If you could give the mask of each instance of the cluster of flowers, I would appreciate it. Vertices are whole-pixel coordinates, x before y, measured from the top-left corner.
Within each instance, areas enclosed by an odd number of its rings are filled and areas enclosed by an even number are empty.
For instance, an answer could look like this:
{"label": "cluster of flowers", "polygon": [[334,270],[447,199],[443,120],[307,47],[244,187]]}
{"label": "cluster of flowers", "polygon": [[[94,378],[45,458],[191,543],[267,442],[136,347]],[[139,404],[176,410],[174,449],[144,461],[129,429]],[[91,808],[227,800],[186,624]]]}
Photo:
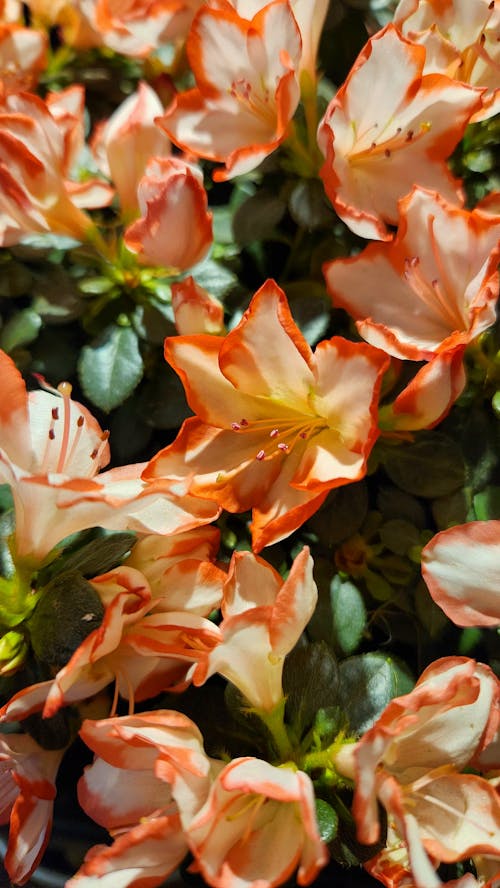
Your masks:
{"label": "cluster of flowers", "polygon": [[[114,838],[112,845],[94,847],[67,888],[158,886],[190,853],[190,868],[215,888],[279,886],[295,874],[299,885],[309,885],[328,862],[334,830],[322,829],[314,793],[337,819],[345,809],[337,793],[351,792],[358,841],[375,848],[365,867],[389,888],[433,888],[442,884],[438,865],[472,861],[453,888],[496,888],[500,875],[500,682],[489,667],[464,656],[443,657],[426,668],[413,690],[391,701],[359,738],[341,724],[326,741],[316,726],[301,734],[287,715],[283,676],[285,658],[298,645],[318,602],[309,548],[300,549],[285,579],[257,553],[289,536],[319,510],[332,490],[363,479],[376,441],[434,428],[445,418],[465,387],[464,357],[468,346],[495,323],[499,286],[500,196],[491,192],[472,210],[446,163],[470,123],[489,119],[499,110],[500,0],[400,0],[393,21],[371,37],[319,121],[317,49],[328,6],[326,0],[87,0],[26,3],[32,24],[25,26],[17,0],[5,0],[0,5],[0,246],[11,247],[38,232],[68,236],[87,245],[111,266],[121,261],[131,281],[146,267],[179,276],[204,259],[212,246],[212,223],[200,160],[216,162],[215,182],[251,173],[278,148],[299,177],[319,177],[340,221],[370,244],[355,255],[324,262],[323,273],[334,306],[347,310],[364,342],[334,336],[311,348],[292,316],[286,294],[273,279],[262,283],[236,327],[225,332],[222,306],[188,276],[173,285],[172,300],[178,334],[165,340],[165,357],[182,381],[191,412],[174,441],[146,462],[103,471],[110,459],[108,436],[66,383],[29,392],[12,359],[0,351],[0,480],[11,488],[14,520],[8,534],[8,562],[0,581],[0,672],[13,689],[0,712],[0,822],[11,823],[5,866],[14,883],[24,885],[38,865],[49,839],[58,767],[76,732],[95,756],[77,786],[80,805]],[[79,84],[41,97],[33,91],[47,65],[48,29],[54,26],[62,43],[77,50],[98,47],[142,60],[168,43],[178,56],[187,52],[192,86],[163,102],[146,79],[85,142],[85,95]],[[435,602],[460,627],[500,626],[500,520],[444,529],[422,551],[423,574]],[[199,729],[189,717],[172,709],[141,710],[156,695],[202,686],[215,674],[227,680],[266,735],[267,758],[207,755]],[[229,563],[218,562],[219,530],[211,525],[223,514],[250,511],[252,551],[235,551]],[[119,221],[111,238],[92,211],[110,207]],[[90,538],[76,535],[96,527],[107,532]],[[116,714],[126,700],[129,715]]]}

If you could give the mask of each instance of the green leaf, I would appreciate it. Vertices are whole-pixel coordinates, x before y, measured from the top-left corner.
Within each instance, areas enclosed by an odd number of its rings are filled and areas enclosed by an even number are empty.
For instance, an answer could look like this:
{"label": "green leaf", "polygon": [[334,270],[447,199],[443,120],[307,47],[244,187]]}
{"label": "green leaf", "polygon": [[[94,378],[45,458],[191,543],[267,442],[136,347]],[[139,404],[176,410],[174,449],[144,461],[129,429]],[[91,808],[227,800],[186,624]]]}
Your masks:
{"label": "green leaf", "polygon": [[333,622],[334,642],[343,654],[351,654],[357,647],[362,637],[366,622],[366,610],[362,595],[354,584],[349,581],[342,582],[338,575],[333,578],[330,588],[330,594]]}
{"label": "green leaf", "polygon": [[474,509],[477,520],[496,520],[500,519],[500,487],[492,485],[474,496],[473,501]]}
{"label": "green leaf", "polygon": [[395,518],[403,519],[421,530],[426,527],[426,513],[424,508],[420,501],[415,497],[391,485],[381,486],[377,494],[377,506],[383,517],[384,521],[388,521]]}
{"label": "green leaf", "polygon": [[316,533],[324,546],[331,547],[354,535],[360,528],[366,516],[368,508],[368,496],[365,480],[338,488],[330,492],[324,504],[308,522],[308,526]]}
{"label": "green leaf", "polygon": [[14,315],[5,325],[1,331],[0,336],[0,347],[6,352],[10,354],[15,349],[20,346],[26,345],[35,340],[42,325],[42,321],[39,315],[31,308],[26,308]]}
{"label": "green leaf", "polygon": [[446,435],[439,432],[433,432],[428,435],[423,435],[414,442],[397,447],[388,452],[383,466],[391,480],[399,487],[408,493],[422,497],[433,498],[448,495],[464,485],[465,469],[461,450],[457,443]]}
{"label": "green leaf", "polygon": [[28,622],[32,646],[35,654],[41,661],[58,668],[64,666],[70,659],[74,652],[90,633],[101,624],[104,614],[104,609],[100,597],[89,582],[78,572],[73,570],[59,574],[44,588],[34,611]]}
{"label": "green leaf", "polygon": [[339,664],[340,692],[341,703],[349,719],[351,730],[360,735],[369,729],[394,697],[408,693],[412,688],[414,683],[406,666],[396,661],[394,657],[378,652],[373,652],[348,658]]}
{"label": "green leaf", "polygon": [[331,302],[326,293],[324,286],[317,281],[311,280],[302,280],[287,284],[287,296],[292,314],[304,337],[311,346],[323,337],[329,325],[332,307]]}
{"label": "green leaf", "polygon": [[432,598],[424,581],[422,579],[418,584],[415,593],[415,606],[417,617],[431,639],[441,639],[445,629],[449,623],[448,619]]}
{"label": "green leaf", "polygon": [[322,841],[328,843],[332,841],[337,834],[339,819],[337,812],[327,802],[317,797],[315,801],[316,811],[316,819],[319,833]]}
{"label": "green leaf", "polygon": [[298,182],[293,189],[289,201],[289,210],[292,217],[299,226],[309,229],[331,226],[336,222],[335,214],[326,197],[322,182],[318,179],[306,179]]}
{"label": "green leaf", "polygon": [[106,328],[93,344],[83,347],[78,365],[78,372],[83,391],[88,399],[103,410],[107,412],[120,405],[132,393],[142,377],[143,371],[143,363],[139,348],[137,335],[131,327],[119,327],[114,325]]}
{"label": "green leaf", "polygon": [[409,550],[414,546],[420,544],[420,536],[416,527],[411,523],[403,519],[394,518],[386,522],[382,526],[379,531],[381,540],[385,547],[394,553],[401,556],[406,555]]}
{"label": "green leaf", "polygon": [[66,557],[60,557],[54,563],[53,576],[62,572],[77,571],[85,577],[90,578],[103,574],[120,564],[125,555],[131,550],[136,541],[135,533],[119,532],[109,534],[90,541]]}
{"label": "green leaf", "polygon": [[222,264],[211,259],[206,259],[203,263],[196,267],[195,279],[198,285],[206,289],[209,294],[219,299],[223,299],[224,295],[238,282],[237,276]]}
{"label": "green leaf", "polygon": [[237,210],[233,218],[233,229],[234,239],[241,245],[246,245],[257,240],[261,241],[271,238],[275,233],[276,228],[286,212],[286,203],[279,197],[271,193],[261,190],[246,200]]}
{"label": "green leaf", "polygon": [[338,701],[338,679],[337,662],[333,653],[324,642],[299,645],[286,657],[283,672],[283,688],[286,698],[286,709],[287,719],[292,725],[299,739],[311,725],[319,709],[335,706]]}

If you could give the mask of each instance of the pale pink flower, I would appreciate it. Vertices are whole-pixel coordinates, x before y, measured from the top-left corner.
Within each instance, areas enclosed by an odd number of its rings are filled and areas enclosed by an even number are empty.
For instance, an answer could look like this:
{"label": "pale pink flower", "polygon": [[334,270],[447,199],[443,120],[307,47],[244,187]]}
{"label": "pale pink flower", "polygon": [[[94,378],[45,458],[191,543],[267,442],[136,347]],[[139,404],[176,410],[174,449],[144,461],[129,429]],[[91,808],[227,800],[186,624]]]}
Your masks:
{"label": "pale pink flower", "polygon": [[386,808],[390,824],[407,846],[412,873],[418,888],[432,888],[441,884],[429,859],[450,862],[468,858],[474,853],[497,853],[500,824],[500,800],[493,786],[481,777],[460,773],[491,741],[497,728],[499,713],[500,683],[488,667],[465,658],[447,657],[432,664],[422,674],[413,691],[392,701],[375,723],[357,743],[344,746],[336,757],[336,768],[356,781],[353,810],[360,842],[376,842],[380,834],[378,801]]}
{"label": "pale pink flower", "polygon": [[92,146],[102,172],[112,181],[118,194],[123,217],[134,216],[139,212],[137,189],[149,160],[154,156],[168,156],[170,152],[170,143],[166,136],[154,123],[154,118],[163,113],[163,107],[155,91],[146,82],[140,82],[137,91],[128,96],[105,123],[101,124],[94,135]]}
{"label": "pale pink flower", "polygon": [[161,266],[178,271],[185,271],[205,258],[212,244],[212,215],[208,210],[207,196],[203,184],[201,171],[177,157],[173,158],[154,157],[150,161],[138,186],[137,194],[141,217],[132,223],[125,231],[124,240],[128,249],[137,254],[141,263]]}
{"label": "pale pink flower", "polygon": [[0,85],[3,90],[13,91],[28,90],[34,87],[38,81],[40,73],[44,70],[47,63],[47,37],[45,33],[32,28],[25,28],[15,24],[8,24],[2,16],[0,20]]}
{"label": "pale pink flower", "polygon": [[196,79],[197,87],[179,95],[165,115],[158,119],[158,123],[179,147],[198,156],[225,163],[226,169],[214,172],[215,180],[227,179],[254,169],[286,138],[288,125],[299,102],[299,87],[296,76],[301,50],[300,34],[289,4],[284,0],[275,0],[256,13],[251,20],[241,17],[227,0],[214,0],[201,8],[194,20],[187,43],[190,65]]}
{"label": "pale pink flower", "polygon": [[444,72],[458,80],[476,87],[487,88],[483,98],[483,108],[474,115],[473,121],[489,118],[500,111],[500,88],[498,84],[498,72],[500,64],[500,45],[498,39],[500,23],[500,6],[497,0],[449,0],[439,3],[434,0],[400,0],[394,15],[394,22],[406,37],[425,46],[427,54],[424,73]]}
{"label": "pale pink flower", "polygon": [[24,885],[38,865],[49,840],[52,824],[53,804],[56,793],[55,779],[65,749],[51,750],[42,749],[28,734],[0,734],[0,823],[10,822],[9,839],[4,864],[10,879],[18,885]]}
{"label": "pale pink flower", "polygon": [[390,243],[370,243],[359,256],[326,263],[324,269],[327,285],[335,305],[343,307],[354,316],[359,333],[369,342],[396,357],[418,360],[430,360],[433,356],[465,345],[495,322],[499,286],[498,263],[500,252],[500,219],[477,210],[470,212],[452,205],[439,195],[417,186],[399,202],[398,234]]}
{"label": "pale pink flower", "polygon": [[198,333],[205,333],[217,335],[221,335],[225,332],[224,323],[224,310],[222,304],[199,285],[193,277],[189,276],[180,282],[172,285],[172,304],[177,331],[181,335],[190,335]]}
{"label": "pale pink flower", "polygon": [[386,240],[391,237],[386,224],[397,224],[397,203],[417,182],[424,188],[439,191],[446,200],[462,202],[463,196],[459,182],[452,177],[445,162],[462,136],[470,117],[481,105],[481,91],[457,82],[443,75],[424,75],[425,49],[407,40],[390,24],[370,39],[354,64],[347,79],[329,105],[318,132],[319,146],[326,159],[321,172],[327,194],[338,214],[353,231],[363,237]]}
{"label": "pale pink flower", "polygon": [[185,826],[190,849],[195,857],[194,869],[200,872],[209,885],[219,888],[272,888],[285,882],[298,870],[296,878],[299,885],[309,885],[328,860],[328,852],[320,837],[315,814],[314,791],[310,777],[293,767],[276,767],[262,760],[248,757],[233,760],[218,775],[212,785],[206,803],[190,823]]}
{"label": "pale pink flower", "polygon": [[224,587],[222,606],[223,620],[218,628],[220,641],[200,659],[193,673],[193,683],[200,686],[209,676],[217,672],[233,683],[255,709],[270,713],[283,702],[282,674],[285,657],[292,650],[313,614],[317,600],[317,589],[312,575],[313,561],[306,546],[296,558],[285,582],[269,564],[249,552],[234,552],[230,565],[228,577]]}
{"label": "pale pink flower", "polygon": [[36,567],[60,540],[76,531],[95,526],[144,532],[170,533],[189,529],[212,521],[220,511],[210,504],[191,497],[176,497],[169,488],[159,482],[153,486],[140,478],[146,464],[131,465],[98,474],[109,460],[108,433],[104,432],[86,408],[71,399],[71,386],[63,382],[58,390],[27,392],[22,377],[9,357],[0,351],[0,367],[3,397],[0,401],[0,479],[11,486],[15,507],[16,525],[14,539],[14,556]]}
{"label": "pale pink flower", "polygon": [[204,334],[166,339],[165,353],[185,384],[188,401],[196,416],[185,421],[176,440],[152,460],[144,477],[167,479],[181,490],[215,501],[232,513],[253,508],[252,537],[255,552],[288,535],[321,506],[329,490],[364,476],[369,453],[377,437],[376,412],[380,385],[388,360],[379,350],[338,337],[319,343],[314,354],[293,321],[284,292],[270,279],[257,291],[239,324],[223,338]]}
{"label": "pale pink flower", "polygon": [[422,574],[433,599],[453,622],[461,626],[500,626],[500,521],[491,520],[473,522],[450,528],[439,533],[422,550]]}

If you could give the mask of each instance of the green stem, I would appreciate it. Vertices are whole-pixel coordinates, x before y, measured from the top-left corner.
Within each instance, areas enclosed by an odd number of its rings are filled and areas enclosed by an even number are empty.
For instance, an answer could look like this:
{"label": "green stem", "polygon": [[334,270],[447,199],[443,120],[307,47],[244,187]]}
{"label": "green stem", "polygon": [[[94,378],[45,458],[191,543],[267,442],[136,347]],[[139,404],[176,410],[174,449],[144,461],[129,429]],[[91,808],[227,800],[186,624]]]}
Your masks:
{"label": "green stem", "polygon": [[269,712],[261,710],[255,710],[255,712],[268,729],[273,739],[278,755],[282,762],[287,762],[294,759],[294,751],[288,735],[284,721],[285,700],[283,699],[274,709]]}

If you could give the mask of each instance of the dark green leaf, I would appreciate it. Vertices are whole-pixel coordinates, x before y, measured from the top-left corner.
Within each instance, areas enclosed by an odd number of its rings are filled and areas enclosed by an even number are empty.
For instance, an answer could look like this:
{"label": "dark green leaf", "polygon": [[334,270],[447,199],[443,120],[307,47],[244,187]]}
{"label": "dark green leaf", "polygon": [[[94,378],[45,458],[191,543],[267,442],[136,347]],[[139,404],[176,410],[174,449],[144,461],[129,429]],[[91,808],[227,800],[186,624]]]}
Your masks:
{"label": "dark green leaf", "polygon": [[384,463],[385,470],[393,482],[404,491],[418,496],[431,498],[448,495],[463,485],[465,476],[465,469],[461,450],[456,442],[441,432],[432,432],[427,436],[423,436],[411,443],[394,448],[388,453]]}
{"label": "dark green leaf", "polygon": [[331,302],[326,293],[324,286],[315,280],[305,280],[303,281],[295,281],[287,286],[287,296],[292,314],[304,337],[311,346],[323,337],[329,325],[331,313]]}
{"label": "dark green leaf", "polygon": [[360,735],[369,729],[394,697],[407,693],[413,688],[413,681],[407,667],[388,655],[378,652],[373,652],[348,658],[339,664],[340,692],[341,704],[349,719],[351,730]]}
{"label": "dark green leaf", "polygon": [[342,582],[338,575],[333,578],[330,588],[330,594],[333,622],[333,631],[334,641],[341,653],[345,655],[350,654],[356,649],[362,637],[366,622],[366,610],[362,595],[354,584],[349,581]]}
{"label": "dark green leaf", "polygon": [[246,200],[237,210],[233,218],[233,232],[235,240],[241,245],[246,245],[257,240],[261,241],[268,239],[274,235],[277,226],[283,217],[286,210],[286,203],[278,196],[261,190]]}
{"label": "dark green leaf", "polygon": [[321,840],[326,843],[331,842],[335,837],[337,833],[339,820],[337,812],[327,802],[320,798],[316,798],[315,802],[316,808],[316,819]]}
{"label": "dark green leaf", "polygon": [[366,516],[368,507],[368,498],[366,484],[363,480],[332,491],[328,496],[322,508],[309,520],[308,525],[318,536],[324,546],[331,547],[354,535],[360,528]]}
{"label": "dark green leaf", "polygon": [[135,331],[129,327],[121,327],[113,325],[106,328],[93,344],[83,347],[78,366],[79,378],[86,397],[96,405],[107,412],[120,405],[133,391],[141,379],[143,371],[143,364]]}
{"label": "dark green leaf", "polygon": [[0,332],[0,347],[6,352],[10,354],[15,349],[20,346],[26,345],[35,340],[41,327],[42,321],[39,315],[32,308],[26,308],[13,315]]}
{"label": "dark green leaf", "polygon": [[98,595],[90,583],[76,571],[68,571],[58,575],[42,590],[42,594],[28,623],[31,641],[35,655],[42,661],[59,669],[67,663],[76,649],[93,630],[101,624],[104,613],[104,608]]}
{"label": "dark green leaf", "polygon": [[92,540],[66,557],[61,557],[53,564],[56,569],[52,571],[52,576],[66,571],[77,571],[85,577],[90,578],[103,574],[120,564],[125,555],[131,550],[136,541],[135,533],[118,532],[109,534]]}
{"label": "dark green leaf", "polygon": [[335,214],[326,197],[322,182],[318,179],[306,179],[298,182],[293,189],[289,201],[289,208],[291,216],[298,225],[304,228],[311,229],[333,225],[336,219]]}
{"label": "dark green leaf", "polygon": [[381,540],[385,547],[394,553],[401,556],[406,555],[409,550],[420,542],[420,536],[416,527],[409,522],[403,519],[394,518],[384,523],[379,531]]}
{"label": "dark green leaf", "polygon": [[334,706],[338,703],[338,679],[337,662],[332,652],[324,642],[299,645],[286,657],[283,673],[283,689],[287,699],[286,704],[287,719],[292,725],[299,739],[312,724],[319,709]]}

